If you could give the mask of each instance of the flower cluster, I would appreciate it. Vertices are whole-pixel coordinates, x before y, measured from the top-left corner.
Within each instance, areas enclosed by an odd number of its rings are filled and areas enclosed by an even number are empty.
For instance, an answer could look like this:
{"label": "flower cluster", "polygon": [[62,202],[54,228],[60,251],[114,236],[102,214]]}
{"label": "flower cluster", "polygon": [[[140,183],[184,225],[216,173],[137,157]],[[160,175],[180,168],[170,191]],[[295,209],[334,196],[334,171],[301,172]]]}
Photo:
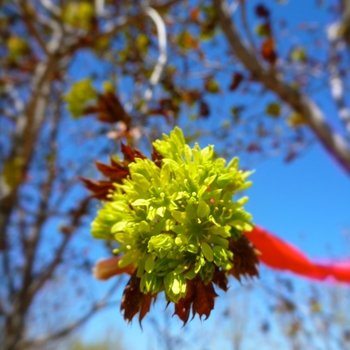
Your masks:
{"label": "flower cluster", "polygon": [[153,146],[162,159],[160,164],[145,158],[136,158],[128,165],[129,175],[119,183],[114,183],[114,190],[108,195],[109,199],[99,211],[92,225],[92,234],[96,238],[118,241],[121,245],[113,252],[122,256],[119,262],[119,267],[133,266],[134,277],[139,279],[139,288],[142,293],[154,295],[164,290],[167,300],[176,303],[185,298],[188,292],[188,282],[192,280],[200,280],[206,285],[213,281],[214,272],[226,273],[233,270],[235,259],[231,243],[239,240],[243,231],[250,231],[252,227],[250,214],[244,211],[243,206],[247,201],[247,196],[234,201],[232,196],[252,185],[246,180],[250,173],[238,169],[238,158],[232,159],[227,165],[225,160],[221,158],[215,159],[213,145],[202,149],[197,144],[191,149],[186,143],[181,129],[176,127],[168,136],[163,134],[163,139],[154,142]]}

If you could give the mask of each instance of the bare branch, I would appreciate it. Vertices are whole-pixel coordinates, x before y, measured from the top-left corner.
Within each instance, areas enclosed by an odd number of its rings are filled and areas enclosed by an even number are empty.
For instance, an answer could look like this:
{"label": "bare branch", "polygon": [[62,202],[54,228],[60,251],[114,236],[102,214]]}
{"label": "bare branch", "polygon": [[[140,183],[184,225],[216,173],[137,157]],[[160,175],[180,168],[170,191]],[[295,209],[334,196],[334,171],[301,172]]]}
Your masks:
{"label": "bare branch", "polygon": [[146,103],[152,98],[153,90],[158,83],[166,63],[167,59],[167,48],[166,29],[165,24],[163,20],[156,10],[152,8],[148,7],[145,10],[146,14],[153,20],[157,28],[158,36],[159,52],[159,56],[156,65],[152,74],[149,81],[150,87],[146,90],[145,95],[145,99]]}
{"label": "bare branch", "polygon": [[39,0],[42,6],[50,13],[58,17],[60,16],[61,12],[60,8],[55,5],[51,0]]}
{"label": "bare branch", "polygon": [[[117,19],[116,23],[107,30],[104,32],[97,35],[95,39],[98,39],[104,37],[109,37],[109,38],[114,36],[127,25],[131,25],[137,23],[145,17],[145,12],[141,12],[137,14],[132,16],[121,16],[121,17]],[[182,1],[183,0],[170,0],[170,1],[160,4],[152,6],[154,10],[159,12],[165,10],[178,3]]]}
{"label": "bare branch", "polygon": [[342,23],[343,27],[344,38],[348,48],[350,51],[350,1],[346,0],[341,0],[343,17]]}
{"label": "bare branch", "polygon": [[[246,7],[246,1],[244,0],[239,0],[240,6],[240,10],[243,27],[245,31],[251,47],[254,53],[256,53],[257,49],[256,48],[252,34],[252,33],[248,24],[247,14]],[[232,12],[231,9],[230,12]]]}
{"label": "bare branch", "polygon": [[27,3],[22,0],[21,0],[19,4],[21,8],[22,12],[23,19],[26,25],[29,32],[36,40],[41,48],[44,52],[47,52],[45,41],[42,38],[36,28],[34,24],[33,18],[33,14],[29,10]]}
{"label": "bare branch", "polygon": [[339,42],[338,35],[333,32],[338,32],[340,29],[339,23],[334,23],[328,27],[327,33],[328,39],[330,43],[330,54],[329,63],[330,77],[329,81],[330,89],[331,93],[337,107],[340,118],[344,125],[350,139],[350,111],[346,103],[344,95],[344,83],[339,69],[338,62],[337,58],[339,50]]}
{"label": "bare branch", "polygon": [[214,7],[219,19],[219,22],[226,37],[233,51],[237,57],[256,80],[260,82],[269,90],[274,92],[285,102],[296,111],[301,114],[315,135],[323,146],[350,176],[350,149],[345,139],[339,134],[334,131],[324,117],[323,113],[319,108],[311,99],[300,92],[295,90],[291,87],[272,69],[267,69],[259,63],[256,56],[244,44],[232,20],[225,0],[213,0]]}
{"label": "bare branch", "polygon": [[23,347],[26,348],[37,348],[55,340],[59,339],[69,334],[74,330],[81,326],[85,323],[93,316],[94,316],[97,311],[104,309],[108,307],[112,307],[118,305],[120,305],[120,301],[108,302],[111,297],[116,289],[120,286],[123,279],[119,278],[114,284],[107,292],[103,298],[100,301],[95,303],[87,313],[75,322],[69,326],[57,332],[40,339],[35,339],[26,341]]}
{"label": "bare branch", "polygon": [[103,0],[95,0],[95,11],[98,17],[99,16],[103,16],[105,12],[104,5],[105,1]]}

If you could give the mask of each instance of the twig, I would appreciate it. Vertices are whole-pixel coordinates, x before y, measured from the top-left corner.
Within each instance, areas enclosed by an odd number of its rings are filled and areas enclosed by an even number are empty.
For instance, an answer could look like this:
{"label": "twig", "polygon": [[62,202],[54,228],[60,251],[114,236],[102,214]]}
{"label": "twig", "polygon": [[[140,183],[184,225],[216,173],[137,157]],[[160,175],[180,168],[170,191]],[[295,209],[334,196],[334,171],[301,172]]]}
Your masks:
{"label": "twig", "polygon": [[103,16],[105,13],[104,5],[105,1],[103,0],[95,0],[95,11],[97,16]]}
{"label": "twig", "polygon": [[22,16],[25,23],[30,34],[35,38],[42,50],[46,53],[47,51],[45,42],[37,30],[33,22],[33,13],[32,13],[28,11],[29,9],[27,4],[25,1],[21,0],[19,4],[22,10]]}
{"label": "twig", "polygon": [[146,103],[151,100],[153,93],[154,88],[158,83],[165,66],[167,59],[167,46],[166,29],[165,24],[163,20],[156,10],[150,7],[145,8],[145,12],[154,22],[157,28],[158,37],[159,53],[158,59],[152,74],[149,81],[150,85],[148,89],[146,90],[144,98]]}
{"label": "twig", "polygon": [[343,15],[343,19],[342,23],[344,32],[344,38],[348,49],[350,52],[350,1],[346,0],[341,0],[342,10]]}
{"label": "twig", "polygon": [[76,211],[74,211],[71,217],[71,222],[69,226],[73,231],[66,233],[59,246],[53,258],[49,264],[42,269],[43,273],[38,275],[40,275],[32,284],[28,294],[32,298],[38,292],[49,278],[51,278],[56,268],[60,262],[67,246],[74,232],[78,227],[81,219],[83,215],[85,215],[87,207],[91,201],[91,197],[85,197],[81,202]]}
{"label": "twig", "polygon": [[120,285],[123,279],[119,278],[114,284],[107,292],[103,298],[98,302],[95,303],[87,313],[78,320],[69,326],[61,330],[46,337],[27,341],[23,344],[23,348],[37,348],[67,335],[77,328],[81,326],[86,322],[98,311],[104,308],[111,307],[116,305],[120,305],[120,301],[108,302],[108,300]]}
{"label": "twig", "polygon": [[331,94],[337,107],[340,118],[342,121],[349,138],[350,138],[350,113],[349,109],[346,104],[344,96],[344,86],[337,62],[338,47],[339,43],[337,36],[331,33],[340,29],[338,24],[332,24],[328,29],[328,39],[330,43],[330,52],[329,67],[330,75],[329,82]]}
{"label": "twig", "polygon": [[48,0],[39,0],[42,6],[50,13],[58,17],[60,16],[61,12],[60,8],[55,5],[52,1]]}
{"label": "twig", "polygon": [[257,51],[253,37],[250,29],[248,23],[246,9],[246,0],[239,0],[241,12],[241,16],[243,27],[245,31],[251,47],[255,54]]}

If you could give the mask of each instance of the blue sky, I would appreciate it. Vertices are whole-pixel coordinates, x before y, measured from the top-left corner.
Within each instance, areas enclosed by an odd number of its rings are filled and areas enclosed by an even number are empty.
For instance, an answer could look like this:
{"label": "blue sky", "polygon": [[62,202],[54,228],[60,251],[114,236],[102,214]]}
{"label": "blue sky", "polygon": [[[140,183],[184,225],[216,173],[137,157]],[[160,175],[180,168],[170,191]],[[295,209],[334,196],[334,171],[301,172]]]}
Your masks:
{"label": "blue sky", "polygon": [[[245,209],[253,214],[254,222],[298,247],[309,256],[317,260],[339,259],[349,257],[349,235],[347,242],[344,235],[346,231],[350,236],[350,193],[349,178],[320,146],[317,144],[288,165],[279,157],[268,159],[254,164],[255,173],[250,177],[254,185],[245,193],[251,198]],[[126,325],[121,316],[118,307],[102,312],[91,320],[82,330],[84,337],[88,342],[103,334],[106,329],[122,333],[123,338],[129,349],[156,349],[152,326],[146,320],[143,333],[139,327],[136,319],[131,325]],[[302,21],[322,22],[331,17],[324,13],[313,11],[314,1],[304,2],[301,8],[300,1],[295,0],[284,6],[273,6],[273,12],[277,17],[283,15],[293,26]],[[190,332],[200,328],[202,333],[209,332],[215,324],[215,317],[203,323],[196,319],[189,326]],[[185,331],[178,320],[172,319],[169,326],[171,332],[179,334]],[[146,317],[161,318],[163,304]],[[103,291],[106,285],[96,281],[92,281],[93,287]],[[323,102],[326,113],[334,113],[334,108],[327,102]],[[224,304],[218,300],[218,310],[222,309]],[[293,39],[296,43],[303,38],[298,38],[296,34]],[[276,2],[271,0],[264,3],[272,5]],[[323,100],[325,95],[317,97]],[[227,349],[224,344],[221,349]],[[232,282],[233,287],[238,285]],[[228,300],[222,296],[223,301]],[[300,279],[300,285],[304,280]]]}

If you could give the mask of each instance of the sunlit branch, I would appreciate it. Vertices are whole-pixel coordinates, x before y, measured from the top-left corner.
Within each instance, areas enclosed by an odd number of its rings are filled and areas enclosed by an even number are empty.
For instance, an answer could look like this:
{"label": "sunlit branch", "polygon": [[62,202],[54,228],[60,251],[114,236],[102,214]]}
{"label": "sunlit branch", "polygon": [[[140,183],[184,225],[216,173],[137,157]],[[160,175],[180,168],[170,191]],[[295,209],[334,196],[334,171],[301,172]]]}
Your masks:
{"label": "sunlit branch", "polygon": [[60,8],[55,5],[52,1],[48,0],[39,0],[42,6],[50,13],[58,17],[60,16],[61,12]]}
{"label": "sunlit branch", "polygon": [[[239,0],[240,6],[240,10],[242,23],[251,47],[254,51],[255,52],[257,51],[256,48],[252,34],[248,24],[248,22],[246,10],[246,1],[244,0]],[[230,12],[232,12],[231,9]]]}
{"label": "sunlit branch", "polygon": [[35,24],[33,20],[33,14],[28,11],[28,7],[26,3],[22,0],[21,0],[19,4],[21,8],[23,14],[23,18],[26,25],[30,34],[34,37],[41,48],[44,52],[47,52],[47,50],[45,42],[39,33],[35,26]]}
{"label": "sunlit branch", "polygon": [[95,11],[97,16],[103,16],[105,12],[104,5],[105,1],[103,0],[95,0]]}
{"label": "sunlit branch", "polygon": [[254,79],[260,82],[269,90],[275,93],[292,108],[297,112],[301,114],[315,135],[323,146],[350,176],[350,147],[342,136],[334,131],[325,118],[322,112],[315,102],[301,92],[294,89],[272,70],[265,68],[254,54],[243,42],[232,19],[225,0],[213,0],[215,10],[218,15],[220,25],[234,53],[237,57],[251,74]]}
{"label": "sunlit branch", "polygon": [[344,83],[340,73],[338,64],[337,59],[337,48],[339,44],[337,33],[340,29],[339,25],[336,23],[328,27],[328,39],[330,43],[330,55],[329,64],[330,76],[329,80],[330,90],[335,103],[338,110],[339,116],[343,123],[349,138],[350,138],[350,111],[346,103],[344,95]]}
{"label": "sunlit branch", "polygon": [[146,91],[144,96],[146,103],[152,98],[154,88],[158,83],[165,66],[167,59],[167,46],[166,29],[165,24],[163,20],[156,10],[152,8],[148,7],[145,10],[146,14],[153,20],[157,28],[159,49],[159,54],[158,59],[152,74],[149,81],[150,87]]}

